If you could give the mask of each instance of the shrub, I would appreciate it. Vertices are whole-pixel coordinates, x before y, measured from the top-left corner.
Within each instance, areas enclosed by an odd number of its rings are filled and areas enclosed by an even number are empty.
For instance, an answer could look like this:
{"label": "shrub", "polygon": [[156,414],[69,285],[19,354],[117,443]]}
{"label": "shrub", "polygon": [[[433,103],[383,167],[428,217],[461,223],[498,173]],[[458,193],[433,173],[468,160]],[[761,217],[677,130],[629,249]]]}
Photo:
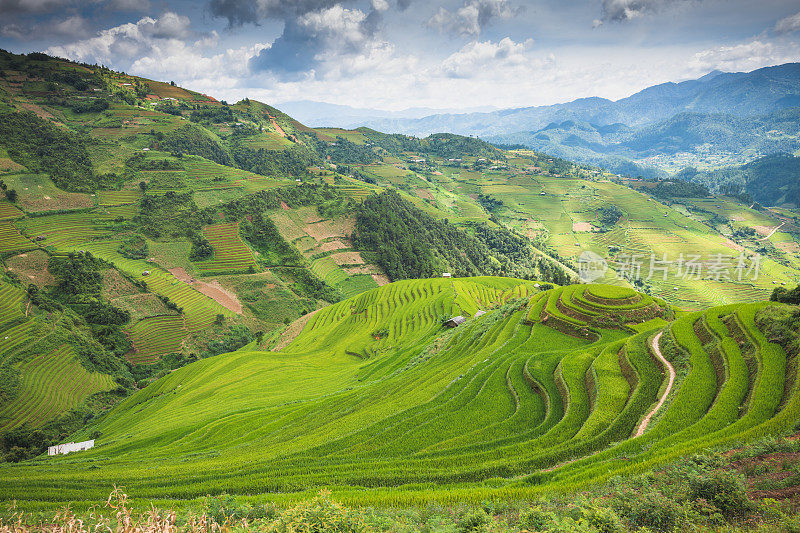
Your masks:
{"label": "shrub", "polygon": [[463,533],[482,531],[489,522],[489,517],[483,509],[479,509],[472,512],[463,517],[459,522],[459,530]]}
{"label": "shrub", "polygon": [[712,504],[726,516],[743,516],[754,510],[754,505],[747,497],[743,476],[729,471],[715,471],[708,473],[697,473],[689,476],[690,499],[697,501],[702,499]]}

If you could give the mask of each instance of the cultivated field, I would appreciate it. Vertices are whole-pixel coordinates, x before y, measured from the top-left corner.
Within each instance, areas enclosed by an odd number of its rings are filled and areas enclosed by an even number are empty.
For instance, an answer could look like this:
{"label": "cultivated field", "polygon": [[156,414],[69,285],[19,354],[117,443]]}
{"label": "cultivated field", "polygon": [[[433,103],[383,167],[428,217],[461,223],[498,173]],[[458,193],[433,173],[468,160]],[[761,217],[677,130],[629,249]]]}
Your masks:
{"label": "cultivated field", "polygon": [[[91,501],[102,497],[109,483],[121,483],[139,498],[172,501],[198,498],[213,492],[260,494],[262,499],[290,500],[306,498],[323,486],[331,486],[336,497],[351,503],[420,504],[431,501],[537,498],[554,490],[575,490],[617,475],[641,471],[687,453],[792,428],[800,414],[800,386],[782,348],[768,341],[755,324],[755,314],[768,303],[731,305],[675,317],[674,309],[662,300],[618,286],[579,285],[539,292],[531,282],[500,277],[403,281],[369,291],[314,313],[295,340],[278,353],[242,351],[202,361],[178,370],[133,396],[91,430],[100,430],[102,446],[66,461],[58,459],[0,471],[7,483],[0,489],[0,497],[17,499],[34,508],[65,499]],[[442,319],[463,314],[468,320],[455,330],[442,329]],[[165,454],[186,458],[152,467],[152,460]],[[86,460],[101,467],[90,474],[78,466]],[[116,457],[136,449],[123,466]],[[182,478],[180,486],[167,480]],[[489,312],[470,319],[478,310]]]}

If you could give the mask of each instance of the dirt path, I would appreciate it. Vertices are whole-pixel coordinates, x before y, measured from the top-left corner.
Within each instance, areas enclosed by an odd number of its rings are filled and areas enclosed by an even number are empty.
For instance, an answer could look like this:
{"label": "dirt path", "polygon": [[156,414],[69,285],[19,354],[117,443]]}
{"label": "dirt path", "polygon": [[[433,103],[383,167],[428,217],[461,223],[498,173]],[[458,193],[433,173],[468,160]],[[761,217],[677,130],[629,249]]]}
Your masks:
{"label": "dirt path", "polygon": [[770,233],[761,239],[762,240],[766,240],[770,238],[773,234],[786,224],[786,222],[782,222],[779,226],[775,227]]}
{"label": "dirt path", "polygon": [[659,360],[668,369],[669,377],[667,387],[665,391],[654,408],[643,419],[633,437],[639,437],[644,433],[651,419],[659,410],[665,402],[673,386],[676,377],[676,373],[673,366],[663,356],[659,347],[659,342],[663,332],[659,332],[652,340],[651,345],[653,352]]}

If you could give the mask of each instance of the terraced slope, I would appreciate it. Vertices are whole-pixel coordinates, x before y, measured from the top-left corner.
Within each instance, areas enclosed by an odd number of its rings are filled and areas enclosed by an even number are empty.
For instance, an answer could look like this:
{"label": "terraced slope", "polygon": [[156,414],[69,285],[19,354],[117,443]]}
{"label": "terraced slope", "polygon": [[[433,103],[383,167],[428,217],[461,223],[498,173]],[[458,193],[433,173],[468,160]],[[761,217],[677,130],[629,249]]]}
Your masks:
{"label": "terraced slope", "polygon": [[217,273],[222,274],[241,272],[246,272],[251,268],[255,270],[258,266],[252,252],[242,240],[239,234],[239,223],[224,223],[207,226],[203,229],[203,233],[210,243],[213,249],[213,257],[208,260],[199,262],[195,265],[199,271],[205,274]]}
{"label": "terraced slope", "polygon": [[[99,447],[79,456],[0,469],[0,498],[21,500],[23,506],[46,507],[62,501],[99,499],[113,482],[140,498],[165,500],[190,499],[225,490],[232,493],[263,494],[269,499],[299,499],[327,486],[347,502],[397,504],[500,498],[532,498],[553,490],[573,490],[618,474],[641,470],[702,448],[778,432],[793,426],[800,415],[800,387],[792,361],[756,327],[755,316],[767,303],[722,306],[674,318],[674,310],[658,299],[626,289],[597,285],[572,286],[539,292],[532,282],[502,278],[406,280],[375,289],[316,312],[302,331],[282,352],[255,352],[245,349],[180,368],[128,399],[100,423],[84,431],[100,431]],[[677,372],[677,380],[667,389],[668,368],[653,352],[653,341]],[[456,329],[444,329],[441,322],[456,314],[468,319]]]}
{"label": "terraced slope", "polygon": [[19,395],[11,402],[0,407],[0,430],[7,430],[26,424],[33,427],[52,419],[76,406],[87,397],[95,393],[109,390],[115,386],[111,376],[88,371],[81,366],[70,347],[64,346],[57,349],[22,362],[17,368],[22,377]]}

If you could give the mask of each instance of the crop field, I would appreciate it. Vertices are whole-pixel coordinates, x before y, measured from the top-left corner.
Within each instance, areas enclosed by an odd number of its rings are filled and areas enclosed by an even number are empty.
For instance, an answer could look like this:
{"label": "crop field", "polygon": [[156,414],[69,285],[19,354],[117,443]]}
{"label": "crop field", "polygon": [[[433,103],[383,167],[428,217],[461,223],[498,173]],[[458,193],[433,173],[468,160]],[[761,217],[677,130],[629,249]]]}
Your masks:
{"label": "crop field", "polygon": [[141,199],[142,195],[141,191],[131,190],[123,190],[119,191],[98,191],[98,205],[103,206],[116,206],[136,203]]}
{"label": "crop field", "polygon": [[23,213],[15,206],[9,202],[4,200],[0,200],[0,220],[5,220],[17,218],[23,216]]}
{"label": "crop field", "polygon": [[36,245],[28,239],[21,235],[15,226],[10,221],[0,221],[0,254],[4,255],[11,252],[28,250],[36,247]]}
{"label": "crop field", "polygon": [[24,302],[26,297],[24,291],[10,284],[0,282],[0,327],[24,317]]}
{"label": "crop field", "polygon": [[[86,432],[99,431],[101,446],[71,459],[40,459],[14,468],[0,467],[0,499],[17,499],[22,507],[45,508],[70,499],[79,507],[102,497],[110,483],[121,483],[138,498],[165,501],[191,500],[222,491],[282,501],[306,498],[322,487],[330,487],[338,499],[355,504],[409,505],[440,501],[536,498],[552,491],[575,490],[620,474],[637,472],[707,447],[780,432],[800,418],[800,384],[781,347],[768,341],[754,323],[756,314],[769,303],[727,305],[675,317],[674,309],[662,300],[620,286],[578,285],[539,292],[531,282],[500,277],[401,281],[368,291],[314,313],[300,334],[281,352],[240,351],[190,364],[139,392]],[[686,361],[660,358],[666,341],[686,353]],[[456,329],[442,328],[441,320],[460,313],[468,319]],[[673,386],[665,385],[671,366],[681,366]],[[81,464],[100,466],[89,472]],[[183,459],[164,462],[166,455]],[[471,319],[479,309],[488,313]],[[168,480],[182,478],[180,486]]]}
{"label": "crop field", "polygon": [[207,226],[202,230],[204,235],[212,245],[213,255],[211,259],[195,263],[195,267],[201,274],[220,273],[232,273],[246,271],[250,268],[256,269],[258,266],[250,249],[242,240],[239,234],[239,223],[224,223]]}
{"label": "crop field", "polygon": [[126,357],[130,362],[139,364],[151,362],[163,355],[181,351],[182,342],[189,333],[185,326],[183,317],[176,315],[165,315],[161,316],[149,317],[140,320],[126,329],[135,350]]}
{"label": "crop field", "polygon": [[71,246],[78,246],[98,237],[111,235],[112,231],[98,223],[111,218],[114,215],[94,212],[87,213],[59,214],[22,220],[17,224],[23,233],[44,247],[52,246],[58,249]]}
{"label": "crop field", "polygon": [[7,430],[23,425],[35,427],[44,423],[75,407],[87,397],[95,393],[109,390],[115,386],[111,376],[94,372],[88,372],[78,361],[72,349],[66,345],[50,352],[35,356],[17,365],[17,369],[23,377],[19,392],[14,400],[0,407],[0,430]]}

